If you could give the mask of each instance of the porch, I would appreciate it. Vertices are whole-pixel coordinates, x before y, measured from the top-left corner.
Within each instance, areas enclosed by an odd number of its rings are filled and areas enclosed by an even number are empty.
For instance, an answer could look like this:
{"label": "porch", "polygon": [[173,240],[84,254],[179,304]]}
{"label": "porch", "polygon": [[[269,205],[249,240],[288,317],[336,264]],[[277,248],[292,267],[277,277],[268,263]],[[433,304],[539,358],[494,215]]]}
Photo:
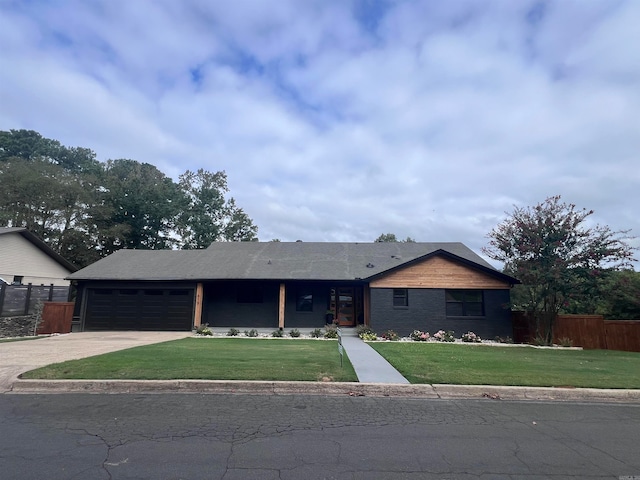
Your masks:
{"label": "porch", "polygon": [[354,283],[318,282],[232,281],[223,282],[217,281],[198,284],[196,289],[194,323],[195,328],[205,323],[215,329],[239,328],[250,324],[252,328],[270,330],[277,329],[311,329],[324,327],[328,323],[336,323],[342,327],[352,327],[367,322],[369,315],[369,287],[361,282]]}

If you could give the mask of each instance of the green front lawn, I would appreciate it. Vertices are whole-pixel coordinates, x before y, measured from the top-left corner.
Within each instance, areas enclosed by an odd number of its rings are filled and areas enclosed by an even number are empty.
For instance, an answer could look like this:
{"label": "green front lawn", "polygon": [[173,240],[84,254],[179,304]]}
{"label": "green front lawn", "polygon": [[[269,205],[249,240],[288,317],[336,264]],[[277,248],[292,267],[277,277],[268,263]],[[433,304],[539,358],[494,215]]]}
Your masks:
{"label": "green front lawn", "polygon": [[538,349],[531,347],[503,347],[484,345],[455,345],[438,343],[375,342],[368,343],[412,383],[427,384],[505,385],[528,386],[553,386],[607,388],[640,388],[640,353],[605,350],[584,350]]}
{"label": "green front lawn", "polygon": [[69,361],[40,368],[23,374],[22,378],[59,379],[171,379],[243,380],[300,381],[358,381],[345,352],[344,365],[341,369],[337,341],[218,338],[214,339],[187,338],[179,340],[139,347],[78,360]]}

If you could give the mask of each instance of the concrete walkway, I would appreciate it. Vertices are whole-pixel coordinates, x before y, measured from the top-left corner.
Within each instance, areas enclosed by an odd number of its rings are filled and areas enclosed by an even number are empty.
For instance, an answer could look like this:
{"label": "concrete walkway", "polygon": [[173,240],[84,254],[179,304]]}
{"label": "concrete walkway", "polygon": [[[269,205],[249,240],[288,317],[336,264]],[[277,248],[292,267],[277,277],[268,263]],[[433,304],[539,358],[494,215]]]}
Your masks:
{"label": "concrete walkway", "polygon": [[342,329],[342,344],[345,351],[354,368],[359,381],[363,383],[402,384],[409,384],[409,381],[404,377],[376,351],[357,336],[354,331],[346,330]]}

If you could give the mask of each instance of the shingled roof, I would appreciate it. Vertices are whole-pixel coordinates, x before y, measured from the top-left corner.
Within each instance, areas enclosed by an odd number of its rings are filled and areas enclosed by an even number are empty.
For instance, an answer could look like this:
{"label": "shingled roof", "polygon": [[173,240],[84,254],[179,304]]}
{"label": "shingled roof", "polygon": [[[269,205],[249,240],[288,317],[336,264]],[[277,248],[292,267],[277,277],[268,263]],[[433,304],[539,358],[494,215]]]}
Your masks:
{"label": "shingled roof", "polygon": [[335,243],[302,242],[217,242],[204,250],[121,250],[69,276],[70,280],[189,281],[223,280],[327,280],[340,281],[370,278],[433,255],[445,255],[513,283],[518,281],[497,271],[462,243]]}

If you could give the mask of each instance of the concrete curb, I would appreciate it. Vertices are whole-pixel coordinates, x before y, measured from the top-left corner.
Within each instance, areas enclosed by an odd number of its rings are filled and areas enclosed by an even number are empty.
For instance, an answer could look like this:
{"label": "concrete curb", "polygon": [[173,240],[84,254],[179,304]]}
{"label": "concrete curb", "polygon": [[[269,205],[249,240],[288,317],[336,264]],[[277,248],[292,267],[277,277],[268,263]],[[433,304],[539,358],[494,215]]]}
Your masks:
{"label": "concrete curb", "polygon": [[492,386],[488,385],[469,386],[440,384],[436,385],[415,385],[337,382],[298,382],[199,380],[35,380],[17,379],[13,384],[10,393],[17,394],[60,394],[65,393],[126,394],[134,393],[157,394],[174,393],[221,394],[292,395],[314,395],[422,398],[435,399],[475,399],[545,401],[556,401],[618,403],[640,403],[640,390],[612,389]]}

